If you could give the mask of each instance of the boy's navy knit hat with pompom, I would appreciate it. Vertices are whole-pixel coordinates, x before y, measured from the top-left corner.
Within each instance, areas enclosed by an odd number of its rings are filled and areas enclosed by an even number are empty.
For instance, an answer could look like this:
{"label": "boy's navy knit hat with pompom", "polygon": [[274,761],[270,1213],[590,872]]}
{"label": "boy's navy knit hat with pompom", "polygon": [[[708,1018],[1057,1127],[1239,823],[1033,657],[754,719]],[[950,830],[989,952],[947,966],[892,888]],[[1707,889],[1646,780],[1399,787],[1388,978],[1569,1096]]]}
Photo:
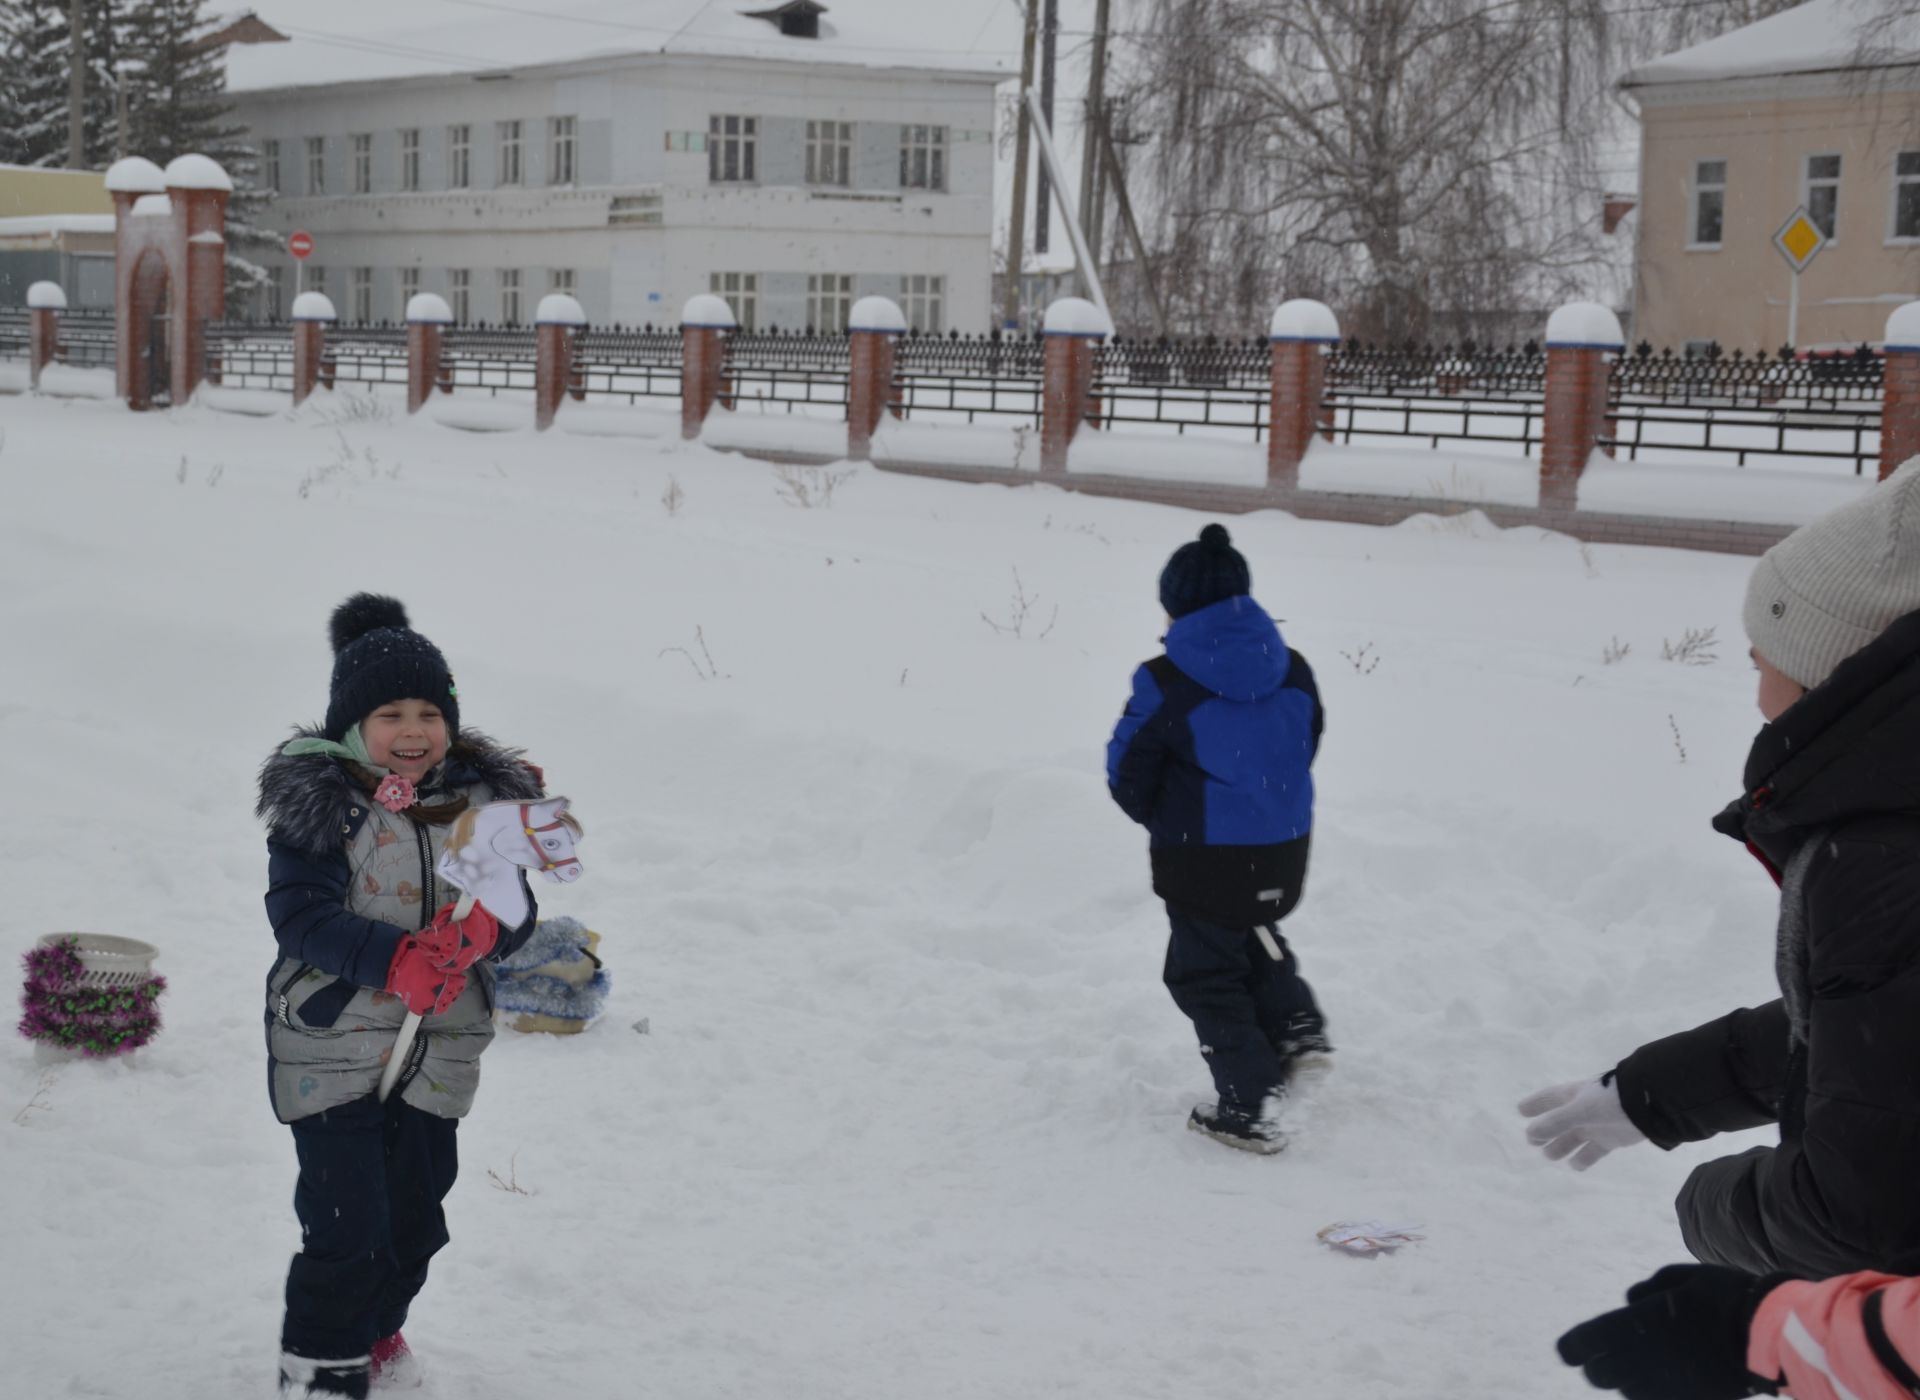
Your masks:
{"label": "boy's navy knit hat with pompom", "polygon": [[411,629],[404,605],[392,598],[363,592],[346,600],[331,614],[330,637],[335,656],[324,736],[336,742],[375,709],[401,699],[420,699],[440,707],[450,735],[458,734],[458,700],[453,677],[441,652],[431,641]]}
{"label": "boy's navy knit hat with pompom", "polygon": [[1241,554],[1232,547],[1230,536],[1225,527],[1215,522],[1204,527],[1197,540],[1175,550],[1159,579],[1159,596],[1166,613],[1177,619],[1232,597],[1249,594],[1251,587],[1249,567]]}

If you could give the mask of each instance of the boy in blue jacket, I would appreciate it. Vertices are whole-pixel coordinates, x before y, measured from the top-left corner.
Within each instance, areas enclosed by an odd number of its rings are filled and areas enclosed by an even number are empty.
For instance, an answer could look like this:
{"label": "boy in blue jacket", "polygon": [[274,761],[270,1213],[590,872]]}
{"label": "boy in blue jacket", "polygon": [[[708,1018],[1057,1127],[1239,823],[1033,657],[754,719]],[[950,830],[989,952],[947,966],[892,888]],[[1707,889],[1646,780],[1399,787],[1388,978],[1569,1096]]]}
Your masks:
{"label": "boy in blue jacket", "polygon": [[1159,579],[1160,599],[1171,621],[1162,655],[1137,668],[1129,701],[1108,745],[1109,790],[1126,814],[1149,829],[1154,890],[1166,903],[1172,929],[1163,978],[1177,1006],[1193,1021],[1219,1096],[1216,1104],[1195,1106],[1188,1126],[1230,1146],[1270,1154],[1285,1145],[1271,1109],[1301,1057],[1328,1053],[1323,1017],[1278,926],[1299,901],[1307,865],[1314,795],[1310,772],[1324,721],[1314,677],[1305,659],[1288,648],[1271,618],[1250,596],[1250,570],[1217,522],[1174,553]]}

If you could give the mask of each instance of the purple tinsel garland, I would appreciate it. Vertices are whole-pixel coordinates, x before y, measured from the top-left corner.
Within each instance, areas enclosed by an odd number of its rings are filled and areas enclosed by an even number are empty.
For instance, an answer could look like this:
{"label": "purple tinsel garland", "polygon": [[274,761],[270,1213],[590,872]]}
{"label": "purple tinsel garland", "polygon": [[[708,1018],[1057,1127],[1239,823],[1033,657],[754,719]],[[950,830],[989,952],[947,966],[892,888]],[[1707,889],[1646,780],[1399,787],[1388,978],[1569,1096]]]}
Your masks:
{"label": "purple tinsel garland", "polygon": [[22,1002],[24,1014],[18,1029],[28,1039],[74,1050],[88,1057],[107,1057],[127,1053],[149,1042],[161,1027],[157,998],[167,985],[158,975],[134,987],[108,989],[86,986],[82,980],[84,966],[76,950],[77,940],[67,938],[56,945],[32,948],[23,959],[27,975]]}

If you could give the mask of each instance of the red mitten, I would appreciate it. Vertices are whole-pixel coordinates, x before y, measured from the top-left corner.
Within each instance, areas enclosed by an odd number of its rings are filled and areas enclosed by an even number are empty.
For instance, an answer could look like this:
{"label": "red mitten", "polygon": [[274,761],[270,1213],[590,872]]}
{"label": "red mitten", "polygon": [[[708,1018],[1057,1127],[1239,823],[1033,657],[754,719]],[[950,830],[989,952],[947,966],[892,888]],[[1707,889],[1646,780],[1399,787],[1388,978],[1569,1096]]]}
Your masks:
{"label": "red mitten", "polygon": [[454,905],[442,906],[428,926],[414,937],[424,951],[440,968],[462,973],[480,958],[486,956],[497,943],[499,932],[498,920],[477,901],[465,919],[457,922],[453,918]]}
{"label": "red mitten", "polygon": [[444,968],[413,936],[401,940],[390,966],[386,990],[400,997],[410,1012],[423,1016],[444,1014],[463,992],[467,980],[464,973]]}

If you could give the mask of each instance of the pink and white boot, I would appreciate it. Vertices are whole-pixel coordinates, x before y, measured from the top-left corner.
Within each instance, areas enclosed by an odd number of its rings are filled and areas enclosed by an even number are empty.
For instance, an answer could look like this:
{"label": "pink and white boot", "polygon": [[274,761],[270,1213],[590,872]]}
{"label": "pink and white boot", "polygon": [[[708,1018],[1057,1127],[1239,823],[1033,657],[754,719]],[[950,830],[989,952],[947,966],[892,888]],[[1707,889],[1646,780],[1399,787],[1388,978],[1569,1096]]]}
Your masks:
{"label": "pink and white boot", "polygon": [[424,1370],[408,1345],[402,1333],[398,1332],[375,1341],[371,1350],[370,1387],[373,1392],[387,1393],[420,1389],[424,1383]]}

